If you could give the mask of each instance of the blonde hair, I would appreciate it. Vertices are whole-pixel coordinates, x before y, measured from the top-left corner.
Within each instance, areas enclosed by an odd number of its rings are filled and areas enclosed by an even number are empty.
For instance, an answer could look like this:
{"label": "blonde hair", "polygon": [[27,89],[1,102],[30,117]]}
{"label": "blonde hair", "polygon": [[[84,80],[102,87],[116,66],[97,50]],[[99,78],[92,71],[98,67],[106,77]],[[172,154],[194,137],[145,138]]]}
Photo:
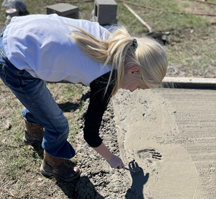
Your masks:
{"label": "blonde hair", "polygon": [[[144,83],[149,87],[152,88],[158,87],[161,83],[166,73],[168,64],[167,57],[165,51],[161,45],[156,41],[150,38],[146,37],[140,38],[136,38],[132,37],[124,27],[119,28],[111,34],[107,40],[100,40],[91,34],[75,26],[79,31],[72,31],[71,36],[75,41],[80,48],[89,56],[96,61],[107,65],[107,64],[112,66],[110,77],[107,85],[106,92],[111,80],[112,73],[115,68],[117,71],[117,78],[111,95],[115,95],[119,88],[121,88],[125,72],[130,68],[135,65],[141,67],[140,80]],[[137,43],[137,45],[134,45],[134,38]]]}

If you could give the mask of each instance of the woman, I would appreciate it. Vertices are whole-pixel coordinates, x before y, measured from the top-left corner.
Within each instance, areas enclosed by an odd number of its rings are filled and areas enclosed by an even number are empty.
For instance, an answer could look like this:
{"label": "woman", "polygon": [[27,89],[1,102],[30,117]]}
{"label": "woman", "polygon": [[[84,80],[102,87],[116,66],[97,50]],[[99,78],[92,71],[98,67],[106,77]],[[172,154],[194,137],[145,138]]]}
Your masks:
{"label": "woman", "polygon": [[90,146],[94,148],[103,158],[105,158],[112,168],[124,168],[124,164],[120,158],[111,153],[103,143],[99,135],[99,130],[102,117],[111,96],[115,95],[119,88],[130,90],[153,88],[157,87],[161,84],[167,69],[167,59],[165,51],[159,43],[149,38],[135,38],[130,36],[126,29],[120,28],[111,34],[97,23],[84,20],[77,20],[54,15],[31,15],[20,17],[14,17],[9,25],[2,30],[0,40],[0,76],[2,80],[11,90],[26,108],[22,112],[25,122],[25,134],[24,141],[27,143],[33,143],[37,142],[41,143],[44,150],[44,158],[40,169],[42,173],[47,176],[54,176],[66,181],[71,181],[79,177],[80,172],[79,168],[70,166],[64,163],[64,158],[71,158],[75,155],[75,151],[67,139],[69,131],[68,121],[56,103],[46,86],[46,81],[55,82],[66,80],[72,83],[80,83],[90,86],[91,90],[90,95],[90,103],[85,117],[84,138]]}

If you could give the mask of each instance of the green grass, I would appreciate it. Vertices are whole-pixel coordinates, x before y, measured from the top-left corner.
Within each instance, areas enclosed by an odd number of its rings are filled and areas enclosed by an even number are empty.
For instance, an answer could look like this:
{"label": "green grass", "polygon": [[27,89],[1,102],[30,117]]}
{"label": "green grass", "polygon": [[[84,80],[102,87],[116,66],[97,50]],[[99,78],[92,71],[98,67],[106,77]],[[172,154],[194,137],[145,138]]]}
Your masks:
{"label": "green grass", "polygon": [[[147,6],[154,8],[155,9],[150,9],[128,4],[139,16],[151,26],[153,30],[158,31],[164,30],[165,31],[172,29],[178,28],[184,26],[189,27],[200,28],[208,26],[211,23],[205,18],[207,17],[202,17],[194,15],[187,15],[173,14],[167,11],[184,12],[184,10],[181,10],[178,6],[175,1],[167,1],[169,0],[163,1],[158,0],[156,1],[146,1],[142,3],[138,1],[129,1],[131,2]],[[118,6],[118,11],[119,21],[121,24],[126,26],[129,30],[133,30],[139,28],[139,31],[134,32],[137,34],[144,30],[139,27],[143,26],[130,12],[130,11],[125,8],[121,2]]]}

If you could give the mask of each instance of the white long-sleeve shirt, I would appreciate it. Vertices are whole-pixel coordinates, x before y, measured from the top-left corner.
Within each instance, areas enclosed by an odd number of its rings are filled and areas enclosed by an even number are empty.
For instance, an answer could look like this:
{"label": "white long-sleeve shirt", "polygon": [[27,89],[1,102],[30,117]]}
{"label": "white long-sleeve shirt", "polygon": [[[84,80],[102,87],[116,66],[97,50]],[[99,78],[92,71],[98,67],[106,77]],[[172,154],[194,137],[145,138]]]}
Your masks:
{"label": "white long-sleeve shirt", "polygon": [[27,71],[34,77],[39,78],[46,81],[55,82],[66,80],[73,83],[81,83],[88,85],[94,80],[111,70],[110,66],[105,66],[101,63],[97,62],[85,54],[78,46],[72,38],[68,36],[72,30],[78,30],[70,25],[72,25],[81,28],[95,36],[97,38],[103,40],[109,38],[109,33],[105,28],[101,27],[98,23],[85,20],[80,20],[62,17],[55,14],[51,15],[31,15],[19,17],[13,17],[10,23],[5,30],[3,38],[3,43],[6,55],[12,64],[17,68],[21,70],[25,69]]}

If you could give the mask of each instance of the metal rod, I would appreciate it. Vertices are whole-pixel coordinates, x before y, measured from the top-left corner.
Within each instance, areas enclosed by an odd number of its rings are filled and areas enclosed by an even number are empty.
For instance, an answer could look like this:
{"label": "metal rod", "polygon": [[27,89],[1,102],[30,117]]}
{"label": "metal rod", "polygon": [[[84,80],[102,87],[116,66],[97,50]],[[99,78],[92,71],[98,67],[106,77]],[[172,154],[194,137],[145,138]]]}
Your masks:
{"label": "metal rod", "polygon": [[133,11],[127,4],[124,4],[125,7],[139,20],[144,26],[148,28],[148,29],[151,34],[152,30],[151,27],[141,18],[140,17],[140,16]]}
{"label": "metal rod", "polygon": [[124,169],[134,173],[137,173],[133,170],[125,167]]}

